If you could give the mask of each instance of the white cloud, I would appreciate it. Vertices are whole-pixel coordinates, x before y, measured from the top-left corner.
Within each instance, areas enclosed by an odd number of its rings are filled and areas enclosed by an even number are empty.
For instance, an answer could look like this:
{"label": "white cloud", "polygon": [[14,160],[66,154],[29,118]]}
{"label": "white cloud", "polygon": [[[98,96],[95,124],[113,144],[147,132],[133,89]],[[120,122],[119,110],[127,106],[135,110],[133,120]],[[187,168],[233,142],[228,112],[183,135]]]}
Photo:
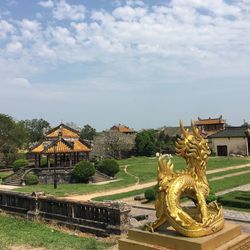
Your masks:
{"label": "white cloud", "polygon": [[[51,10],[54,17],[60,20],[64,19],[64,22],[40,22],[26,18],[18,22],[0,21],[0,36],[10,39],[5,43],[6,52],[17,52],[22,50],[22,58],[18,61],[20,70],[22,64],[26,74],[31,61],[33,67],[31,76],[41,69],[46,70],[50,64],[80,62],[98,62],[117,67],[117,71],[125,70],[135,77],[134,68],[137,68],[137,73],[143,76],[155,72],[169,78],[178,77],[183,74],[187,74],[198,77],[198,71],[203,76],[211,74],[226,75],[245,75],[249,74],[246,65],[250,63],[250,51],[249,47],[250,39],[249,31],[250,27],[250,19],[248,14],[245,10],[246,2],[240,1],[230,5],[221,0],[213,0],[209,1],[193,0],[188,1],[180,0],[173,0],[170,4],[153,6],[143,5],[136,1],[130,1],[117,7],[110,11],[99,9],[86,12],[84,5],[72,5],[64,1],[54,1],[54,6]],[[3,60],[12,60],[4,51],[0,51]],[[84,15],[89,13],[91,18],[83,20]],[[235,19],[229,19],[227,15],[234,15]]]}
{"label": "white cloud", "polygon": [[60,20],[66,19],[73,20],[83,20],[85,17],[85,9],[84,5],[72,5],[68,4],[65,0],[59,0],[61,1],[57,2],[55,8],[54,8],[52,13],[54,18]]}
{"label": "white cloud", "polygon": [[38,4],[43,7],[46,8],[50,8],[54,7],[54,2],[52,0],[48,0],[46,1],[40,1]]}
{"label": "white cloud", "polygon": [[117,18],[119,18],[123,20],[133,20],[142,17],[146,14],[147,10],[144,8],[138,7],[134,8],[130,6],[127,6],[123,7],[119,7],[117,8],[113,11],[113,15]]}
{"label": "white cloud", "polygon": [[36,38],[36,37],[39,33],[41,26],[41,25],[38,21],[34,20],[24,19],[20,22],[21,29],[20,30],[22,34],[22,38],[27,40],[31,40]]}
{"label": "white cloud", "polygon": [[74,37],[73,37],[68,29],[64,27],[57,26],[54,30],[53,28],[52,34],[55,40],[59,45],[63,45],[74,46],[76,42]]}
{"label": "white cloud", "polygon": [[7,35],[14,32],[14,26],[5,20],[0,20],[0,38],[6,38]]}
{"label": "white cloud", "polygon": [[14,87],[26,88],[30,88],[31,86],[31,84],[28,79],[24,78],[14,78],[9,80],[11,85],[16,86]]}
{"label": "white cloud", "polygon": [[22,45],[23,44],[17,41],[16,42],[12,42],[7,44],[6,46],[6,50],[11,53],[16,53],[21,51],[23,47]]}

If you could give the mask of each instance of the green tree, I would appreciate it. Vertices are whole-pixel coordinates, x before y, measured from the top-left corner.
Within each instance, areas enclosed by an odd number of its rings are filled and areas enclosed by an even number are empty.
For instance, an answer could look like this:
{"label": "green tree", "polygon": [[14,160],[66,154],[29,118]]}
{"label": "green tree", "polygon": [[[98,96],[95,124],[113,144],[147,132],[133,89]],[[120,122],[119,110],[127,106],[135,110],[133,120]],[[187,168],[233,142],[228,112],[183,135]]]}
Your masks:
{"label": "green tree", "polygon": [[88,124],[86,124],[81,130],[80,134],[80,138],[83,139],[89,140],[93,140],[94,136],[97,134],[96,129],[92,127]]}
{"label": "green tree", "polygon": [[140,132],[136,135],[135,142],[137,154],[143,156],[151,156],[155,154],[156,152],[157,147],[156,146],[156,131],[151,129],[149,130],[144,130]]}
{"label": "green tree", "polygon": [[29,142],[33,143],[36,142],[41,141],[44,137],[44,131],[49,129],[50,127],[50,123],[43,119],[32,119],[30,120],[26,120],[20,121],[20,125],[21,124],[28,130],[29,134]]}
{"label": "green tree", "polygon": [[19,123],[14,121],[12,117],[9,116],[4,114],[0,114],[0,152],[2,156],[2,159],[7,166],[15,160],[17,151],[23,147],[27,142],[28,134],[27,130],[25,129],[23,125]]}

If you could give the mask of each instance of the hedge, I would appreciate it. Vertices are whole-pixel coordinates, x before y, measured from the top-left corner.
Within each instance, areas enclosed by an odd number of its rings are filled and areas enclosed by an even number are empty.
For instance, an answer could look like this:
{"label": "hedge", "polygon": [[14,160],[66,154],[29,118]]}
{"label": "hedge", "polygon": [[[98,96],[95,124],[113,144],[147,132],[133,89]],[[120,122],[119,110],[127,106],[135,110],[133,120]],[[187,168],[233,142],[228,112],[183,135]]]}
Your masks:
{"label": "hedge", "polygon": [[229,193],[228,193],[218,197],[218,201],[223,205],[229,207],[241,208],[245,208],[250,209],[250,192],[248,191],[234,191]]}

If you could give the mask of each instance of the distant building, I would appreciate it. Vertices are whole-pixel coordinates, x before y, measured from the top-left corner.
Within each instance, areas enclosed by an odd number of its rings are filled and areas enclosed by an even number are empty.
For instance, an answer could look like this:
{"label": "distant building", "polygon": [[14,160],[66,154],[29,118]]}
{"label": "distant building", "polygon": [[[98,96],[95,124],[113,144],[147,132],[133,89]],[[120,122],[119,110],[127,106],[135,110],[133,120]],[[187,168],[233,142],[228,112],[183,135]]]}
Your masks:
{"label": "distant building", "polygon": [[110,128],[110,131],[115,131],[120,132],[126,134],[134,134],[135,132],[135,131],[127,126],[120,124],[116,125],[115,125]]}
{"label": "distant building", "polygon": [[210,147],[213,153],[218,156],[240,155],[244,155],[245,156],[250,155],[250,130],[248,126],[242,126],[240,127],[226,127],[225,129],[213,134],[209,136],[208,137]]}
{"label": "distant building", "polygon": [[206,137],[225,129],[225,123],[226,125],[224,118],[223,120],[221,115],[219,118],[213,118],[209,117],[208,119],[202,119],[198,117],[198,119],[199,120],[195,121],[195,125],[205,136],[206,134]]}

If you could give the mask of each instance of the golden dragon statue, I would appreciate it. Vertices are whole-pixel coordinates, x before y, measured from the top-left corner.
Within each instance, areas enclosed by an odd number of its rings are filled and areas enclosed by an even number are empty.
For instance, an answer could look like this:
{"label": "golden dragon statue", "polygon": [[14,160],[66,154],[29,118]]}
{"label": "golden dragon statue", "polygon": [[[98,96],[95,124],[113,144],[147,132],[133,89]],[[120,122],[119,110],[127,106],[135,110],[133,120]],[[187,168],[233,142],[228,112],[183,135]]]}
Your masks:
{"label": "golden dragon statue", "polygon": [[[173,164],[170,158],[168,161],[166,155],[160,155],[158,162],[158,188],[157,197],[155,205],[156,211],[156,221],[146,226],[147,230],[153,231],[165,224],[171,225],[173,228],[181,234],[188,237],[199,237],[208,235],[216,232],[222,229],[224,225],[224,219],[222,207],[219,207],[217,203],[214,201],[208,204],[206,202],[206,198],[209,194],[210,190],[206,175],[206,168],[208,157],[210,153],[207,140],[202,137],[197,127],[195,127],[193,122],[191,122],[192,132],[185,128],[180,120],[180,125],[182,136],[176,143],[176,154],[184,158],[187,165],[185,170],[173,172]],[[181,196],[187,196],[193,201],[195,206],[191,207],[181,207],[180,200]]]}

